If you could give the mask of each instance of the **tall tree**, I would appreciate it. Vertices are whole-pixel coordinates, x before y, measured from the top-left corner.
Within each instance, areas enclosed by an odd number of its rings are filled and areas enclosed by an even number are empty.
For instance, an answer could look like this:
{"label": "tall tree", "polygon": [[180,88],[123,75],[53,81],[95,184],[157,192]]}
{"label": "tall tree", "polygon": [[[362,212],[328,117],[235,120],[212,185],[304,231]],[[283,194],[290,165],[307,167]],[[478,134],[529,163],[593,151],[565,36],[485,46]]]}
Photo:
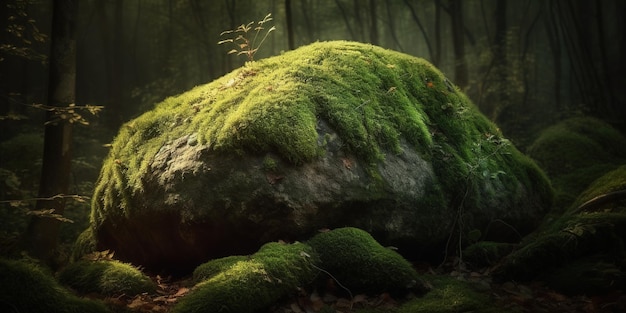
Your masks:
{"label": "tall tree", "polygon": [[376,3],[377,5],[377,0],[370,0],[369,10],[370,20],[370,43],[375,45],[379,45],[378,27],[377,8]]}
{"label": "tall tree", "polygon": [[292,8],[291,4],[291,0],[285,0],[285,9],[286,25],[288,37],[288,49],[291,50],[295,49],[294,35],[293,20]]}
{"label": "tall tree", "polygon": [[[53,4],[53,14],[51,36],[51,49],[49,75],[48,105],[54,107],[67,107],[75,102],[76,59],[75,22],[78,5],[78,0],[55,0]],[[36,212],[52,209],[51,213],[63,215],[65,207],[65,198],[62,196],[68,193],[71,159],[71,152],[72,124],[67,119],[59,118],[58,111],[50,110],[47,114],[47,122],[45,127],[43,161],[39,195],[40,200],[36,204]],[[25,238],[26,247],[31,255],[47,262],[51,262],[58,244],[60,221],[49,216],[34,214],[28,226]]]}
{"label": "tall tree", "polygon": [[468,68],[466,60],[464,34],[462,0],[450,0],[448,8],[451,20],[452,28],[452,35],[454,55],[454,63],[455,83],[462,89],[466,88],[468,84]]}

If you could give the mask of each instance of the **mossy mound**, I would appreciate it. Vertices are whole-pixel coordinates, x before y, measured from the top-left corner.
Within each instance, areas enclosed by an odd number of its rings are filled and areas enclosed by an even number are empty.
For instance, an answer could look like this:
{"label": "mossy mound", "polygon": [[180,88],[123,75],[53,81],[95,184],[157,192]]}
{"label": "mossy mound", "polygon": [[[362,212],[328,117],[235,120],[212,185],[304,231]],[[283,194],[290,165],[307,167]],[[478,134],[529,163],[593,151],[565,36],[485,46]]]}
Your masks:
{"label": "mossy mound", "polygon": [[333,293],[357,294],[367,292],[375,293],[390,292],[398,294],[412,292],[422,294],[427,289],[411,265],[397,253],[382,246],[365,231],[354,228],[342,228],[320,233],[304,243],[287,244],[274,242],[263,245],[259,251],[249,256],[233,256],[212,260],[197,267],[194,273],[194,280],[200,281],[187,296],[183,297],[172,312],[259,312],[288,296],[296,296],[300,288],[305,292],[318,288],[327,283],[327,279],[332,279],[339,287]]}
{"label": "mossy mound", "polygon": [[578,117],[566,120],[544,130],[529,148],[528,153],[550,177],[557,192],[558,200],[556,205],[562,209],[566,209],[591,182],[622,164],[626,162],[626,138],[617,130],[601,120],[589,117]]}
{"label": "mossy mound", "polygon": [[477,268],[494,265],[517,248],[517,244],[486,241],[481,241],[471,245],[463,250],[462,257],[463,255],[463,261],[475,268]]}
{"label": "mossy mound", "polygon": [[314,280],[317,271],[312,264],[317,262],[316,254],[309,246],[301,243],[287,244],[273,242],[265,245],[256,253],[242,260],[238,260],[233,258],[211,261],[201,266],[199,271],[203,271],[209,268],[222,268],[221,272],[209,274],[207,279],[197,284],[191,292],[180,300],[172,310],[173,313],[188,312],[235,312],[240,313],[257,312],[275,303],[283,297],[297,293],[298,288]]}
{"label": "mossy mound", "polygon": [[426,276],[425,279],[431,283],[433,287],[432,291],[419,298],[414,299],[404,304],[395,312],[402,313],[453,313],[460,312],[493,313],[502,312],[502,308],[495,305],[493,299],[476,285],[476,283],[458,280],[452,277],[442,277]]}
{"label": "mossy mound", "polygon": [[193,280],[197,283],[210,278],[230,268],[235,264],[241,261],[244,261],[250,259],[246,256],[235,255],[237,256],[230,256],[209,261],[200,265],[194,270],[193,275]]}
{"label": "mossy mound", "polygon": [[[625,245],[626,237],[626,202],[624,196],[612,198],[597,205],[578,206],[579,203],[587,203],[598,196],[618,190],[626,190],[626,165],[606,174],[592,183],[570,209],[558,219],[539,232],[529,237],[521,248],[507,257],[494,274],[497,279],[525,281],[537,278],[544,279],[551,283],[557,288],[563,287],[565,292],[577,292],[593,294],[594,281],[589,279],[589,284],[585,285],[584,281],[595,274],[595,282],[604,278],[616,277],[621,278],[625,277],[623,260],[626,255]],[[570,280],[576,277],[581,281],[575,286],[567,286],[563,279],[568,275]],[[575,272],[592,263],[587,272]],[[610,288],[621,288],[621,282],[616,281]]]}
{"label": "mossy mound", "polygon": [[380,292],[405,293],[411,290],[419,294],[425,291],[424,286],[411,264],[396,252],[379,244],[371,235],[364,231],[356,228],[346,227],[318,234],[307,242],[318,253],[320,260],[320,267],[324,269],[326,273],[332,275],[331,279],[335,279],[352,293],[375,293]]}
{"label": "mossy mound", "polygon": [[95,313],[108,312],[105,306],[99,302],[79,298],[60,285],[49,272],[30,262],[4,259],[0,259],[0,311],[10,313],[26,312],[33,313],[87,313],[91,312]]}
{"label": "mossy mound", "polygon": [[72,263],[63,269],[59,274],[59,281],[63,284],[68,286],[84,294],[91,293],[96,293],[111,296],[125,294],[131,296],[143,293],[150,293],[155,292],[156,286],[149,277],[132,265],[113,260],[102,260],[94,261],[84,260]]}
{"label": "mossy mound", "polygon": [[[165,100],[150,111],[124,125],[112,145],[111,152],[105,161],[93,196],[91,220],[99,250],[112,249],[120,259],[159,270],[192,269],[204,260],[237,254],[250,254],[267,241],[306,239],[318,229],[352,226],[367,230],[379,240],[415,257],[426,257],[433,252],[438,256],[455,225],[465,225],[460,231],[485,230],[493,220],[502,220],[523,234],[533,229],[551,204],[552,190],[541,170],[506,140],[495,125],[488,121],[465,96],[428,62],[408,55],[361,43],[337,41],[315,43],[271,58],[252,62],[210,83]],[[489,236],[518,238],[507,228],[491,227]]]}

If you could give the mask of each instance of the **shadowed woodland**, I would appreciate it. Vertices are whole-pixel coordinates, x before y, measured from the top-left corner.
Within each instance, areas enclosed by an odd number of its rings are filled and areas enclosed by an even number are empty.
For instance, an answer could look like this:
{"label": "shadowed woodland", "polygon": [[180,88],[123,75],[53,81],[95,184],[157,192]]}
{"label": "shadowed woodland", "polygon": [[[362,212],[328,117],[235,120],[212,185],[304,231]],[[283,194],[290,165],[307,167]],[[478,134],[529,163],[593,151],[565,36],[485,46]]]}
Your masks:
{"label": "shadowed woodland", "polygon": [[[270,299],[249,312],[458,312],[539,311],[618,312],[626,307],[626,254],[622,240],[626,239],[626,173],[626,96],[624,92],[626,63],[626,3],[619,0],[269,0],[258,1],[142,0],[8,0],[0,6],[0,246],[0,270],[6,272],[0,306],[23,312],[9,302],[13,285],[23,283],[26,293],[41,281],[68,311],[194,312],[192,301],[213,295],[211,291],[195,286],[208,279],[228,290],[228,277],[248,279],[248,271],[266,271],[258,285],[274,280],[296,284],[317,279],[315,273],[328,276],[326,287],[293,295],[291,290],[272,290]],[[94,193],[106,171],[107,155],[117,149],[111,144],[135,124],[129,123],[165,100],[205,84],[224,79],[220,92],[263,70],[254,63],[319,42],[338,40],[371,44],[428,61],[443,73],[446,93],[462,92],[497,129],[483,134],[471,153],[490,145],[499,146],[485,158],[466,163],[470,172],[495,179],[508,173],[478,169],[510,145],[531,158],[550,180],[554,197],[534,229],[517,229],[498,218],[486,229],[464,228],[460,212],[454,221],[443,252],[407,262],[381,252],[400,272],[383,290],[354,292],[341,284],[359,275],[334,277],[343,269],[314,248],[337,244],[323,232],[307,241],[282,247],[271,243],[246,257],[230,256],[192,272],[170,274],[115,261],[115,251],[104,251],[83,245],[88,239],[83,231],[97,218],[92,211]],[[286,163],[265,157],[262,165],[272,186],[284,178],[274,172]],[[367,235],[348,229],[376,252],[380,245]],[[119,276],[99,285],[89,279],[106,272]],[[414,279],[407,296],[394,288]],[[488,237],[498,229],[507,229],[508,238]],[[172,305],[187,295],[191,308]],[[352,159],[343,158],[343,167],[352,170]],[[444,125],[430,127],[433,139]],[[229,80],[223,77],[244,69],[241,75]],[[383,92],[384,97],[395,93],[396,85]],[[450,201],[461,208],[467,198]],[[83,299],[85,294],[97,294],[95,301]],[[92,277],[78,284],[72,277]],[[456,300],[460,306],[442,305]],[[332,297],[322,297],[322,288]],[[390,63],[385,71],[396,71]],[[427,91],[434,83],[425,81]],[[48,299],[42,290],[40,301]]]}

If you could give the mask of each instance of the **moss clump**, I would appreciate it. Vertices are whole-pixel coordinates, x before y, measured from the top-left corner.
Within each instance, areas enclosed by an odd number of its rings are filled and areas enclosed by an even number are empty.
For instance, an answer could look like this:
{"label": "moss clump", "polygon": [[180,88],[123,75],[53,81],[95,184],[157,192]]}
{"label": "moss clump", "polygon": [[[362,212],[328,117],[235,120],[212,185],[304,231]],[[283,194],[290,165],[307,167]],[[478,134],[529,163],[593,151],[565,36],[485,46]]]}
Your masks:
{"label": "moss clump", "polygon": [[430,277],[428,276],[424,278],[433,285],[433,289],[422,297],[414,299],[404,304],[395,312],[402,313],[445,313],[468,312],[495,313],[502,312],[502,307],[498,307],[494,305],[494,301],[484,292],[480,292],[474,283],[458,280],[452,277]]}
{"label": "moss clump", "polygon": [[463,250],[463,260],[475,267],[481,267],[493,265],[510,253],[518,246],[516,244],[485,241],[480,241],[470,246]]}
{"label": "moss clump", "polygon": [[347,227],[321,233],[306,242],[313,247],[320,257],[322,268],[329,273],[342,285],[349,289],[352,294],[357,292],[376,293],[382,292],[405,293],[410,290],[420,293],[424,291],[422,282],[409,262],[396,252],[380,245],[371,235],[364,231],[356,228]]}
{"label": "moss clump", "polygon": [[557,206],[561,209],[567,208],[577,196],[581,192],[593,181],[605,173],[614,169],[626,161],[626,138],[618,131],[601,120],[587,117],[579,117],[566,120],[543,131],[529,148],[529,155],[537,161],[541,168],[545,170],[552,181],[558,196]]}
{"label": "moss clump", "polygon": [[4,259],[0,259],[0,311],[4,312],[55,313],[91,313],[109,312],[102,303],[94,301],[79,298],[57,283],[49,273],[33,263],[21,261]]}
{"label": "moss clump", "polygon": [[197,284],[189,294],[182,298],[172,311],[177,313],[184,312],[235,312],[239,313],[256,312],[268,307],[287,295],[297,292],[297,288],[313,280],[318,271],[311,265],[317,261],[316,254],[309,246],[301,243],[288,244],[276,243],[267,243],[259,251],[243,260],[229,259],[210,265],[204,265],[206,270],[222,262],[224,270]]}
{"label": "moss clump", "polygon": [[72,248],[71,260],[76,261],[80,260],[83,256],[91,253],[96,251],[96,241],[93,232],[93,228],[89,227],[80,234],[76,240]]}
{"label": "moss clump", "polygon": [[221,272],[228,270],[231,267],[238,262],[248,260],[248,256],[242,256],[236,255],[234,256],[230,256],[209,261],[198,266],[193,272],[193,280],[197,283],[210,278]]}
{"label": "moss clump", "polygon": [[[612,171],[607,173],[593,182],[585,191],[581,193],[571,207],[568,213],[573,213],[579,211],[581,205],[595,198],[615,192],[623,190],[626,190],[626,165],[623,165]],[[612,207],[606,208],[613,211],[616,208],[615,203],[607,202]],[[624,202],[624,196],[620,198],[615,198],[621,201],[622,207],[626,206]],[[598,211],[603,207],[601,206],[594,208],[595,211]]]}
{"label": "moss clump", "polygon": [[60,282],[82,293],[89,293],[93,292],[105,295],[117,295],[124,294],[132,296],[142,293],[149,292],[154,292],[156,288],[155,284],[144,274],[132,265],[113,260],[88,261],[84,260],[70,264],[59,273],[59,278]]}

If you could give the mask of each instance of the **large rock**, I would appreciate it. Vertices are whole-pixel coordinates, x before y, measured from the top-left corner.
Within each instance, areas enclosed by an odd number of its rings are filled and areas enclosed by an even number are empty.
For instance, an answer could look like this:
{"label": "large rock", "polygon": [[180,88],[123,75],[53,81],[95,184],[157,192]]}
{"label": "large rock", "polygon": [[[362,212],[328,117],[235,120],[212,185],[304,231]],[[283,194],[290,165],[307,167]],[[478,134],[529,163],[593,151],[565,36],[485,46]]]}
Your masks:
{"label": "large rock", "polygon": [[531,230],[550,206],[551,188],[546,178],[534,163],[519,153],[499,132],[439,71],[421,59],[370,45],[348,42],[323,42],[309,45],[276,57],[250,63],[210,83],[165,100],[150,111],[123,126],[102,169],[92,203],[92,229],[97,241],[97,249],[113,249],[119,258],[156,269],[188,269],[210,258],[255,252],[264,242],[276,240],[300,240],[323,228],[354,226],[368,231],[383,244],[397,246],[404,255],[413,256],[434,251],[438,259],[449,236],[460,231],[454,238],[465,238],[468,232],[502,236],[523,234]]}

